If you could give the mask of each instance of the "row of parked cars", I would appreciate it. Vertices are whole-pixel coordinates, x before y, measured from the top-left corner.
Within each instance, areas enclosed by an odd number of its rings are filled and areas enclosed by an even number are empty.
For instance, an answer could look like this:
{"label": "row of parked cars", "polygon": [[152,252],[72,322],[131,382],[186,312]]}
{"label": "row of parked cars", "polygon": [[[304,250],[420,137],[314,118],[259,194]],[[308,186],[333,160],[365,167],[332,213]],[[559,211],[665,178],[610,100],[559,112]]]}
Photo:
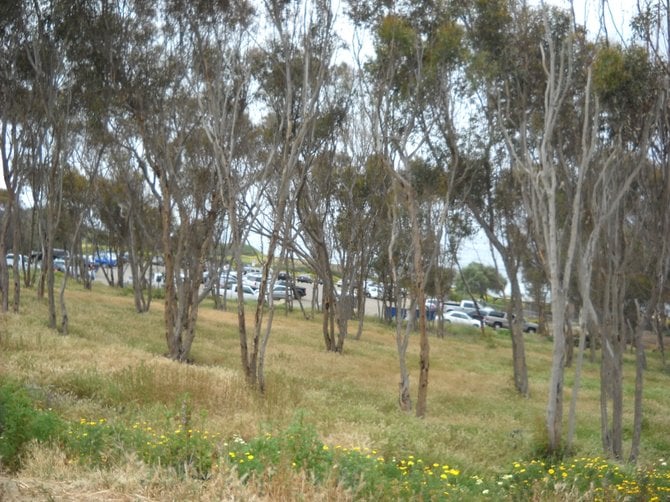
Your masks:
{"label": "row of parked cars", "polygon": [[[455,302],[447,302],[442,305],[443,312],[442,314],[445,322],[472,326],[480,328],[484,325],[497,329],[501,328],[510,329],[510,323],[507,312],[500,311],[490,306],[486,305],[480,306],[469,300],[464,300],[459,303]],[[523,319],[523,331],[529,333],[536,333],[538,329],[538,324]],[[428,299],[426,303],[427,308],[435,310],[439,307],[439,303],[434,299]]]}
{"label": "row of parked cars", "polygon": [[[236,274],[226,269],[220,276],[219,286],[223,294],[233,296],[238,294],[239,289],[241,289],[245,300],[257,301],[259,297],[258,291],[260,287],[262,276],[260,272],[253,270],[247,270],[243,277],[242,284],[238,284]],[[306,288],[303,286],[299,286],[289,278],[287,274],[283,273],[279,273],[275,282],[272,290],[269,295],[274,300],[286,300],[296,298],[303,298],[306,294]]]}

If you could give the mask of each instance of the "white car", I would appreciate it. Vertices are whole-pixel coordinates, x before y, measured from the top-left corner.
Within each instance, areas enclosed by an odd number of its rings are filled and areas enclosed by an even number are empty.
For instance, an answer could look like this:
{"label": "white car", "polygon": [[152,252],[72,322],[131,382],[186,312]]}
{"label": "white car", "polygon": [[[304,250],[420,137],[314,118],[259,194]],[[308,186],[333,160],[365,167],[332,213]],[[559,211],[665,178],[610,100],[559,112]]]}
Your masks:
{"label": "white car", "polygon": [[[9,268],[13,267],[14,261],[14,254],[10,253],[6,255],[6,263],[8,268]],[[20,255],[19,254],[17,260],[19,268],[23,268],[27,263],[27,257]]]}
{"label": "white car", "polygon": [[444,320],[449,323],[462,324],[476,327],[481,329],[481,323],[480,321],[469,316],[467,313],[459,311],[451,310],[444,314]]}
{"label": "white car", "polygon": [[[244,301],[258,301],[259,296],[258,291],[249,285],[243,284],[241,287]],[[231,284],[230,287],[223,291],[222,290],[222,294],[225,293],[227,297],[236,300],[238,292],[238,288],[237,284]]]}
{"label": "white car", "polygon": [[375,285],[371,285],[367,287],[366,292],[366,296],[373,299],[378,299],[382,297],[383,296],[383,292],[381,286]]}
{"label": "white car", "polygon": [[246,273],[243,278],[243,283],[252,287],[253,288],[258,289],[262,280],[262,275],[254,273]]}

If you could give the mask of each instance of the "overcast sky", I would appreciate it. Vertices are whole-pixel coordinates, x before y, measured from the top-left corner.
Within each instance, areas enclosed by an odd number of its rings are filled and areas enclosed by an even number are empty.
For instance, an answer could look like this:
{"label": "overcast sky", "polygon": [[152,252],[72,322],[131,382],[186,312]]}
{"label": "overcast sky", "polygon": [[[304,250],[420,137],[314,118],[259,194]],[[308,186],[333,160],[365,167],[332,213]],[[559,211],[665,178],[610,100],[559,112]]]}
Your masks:
{"label": "overcast sky", "polygon": [[[574,0],[574,12],[578,23],[587,27],[589,33],[593,38],[597,35],[600,29],[601,19],[604,21],[609,39],[612,41],[623,39],[629,31],[629,27],[634,11],[637,10],[636,0]],[[546,3],[558,6],[569,10],[572,2],[567,0],[547,0]]]}

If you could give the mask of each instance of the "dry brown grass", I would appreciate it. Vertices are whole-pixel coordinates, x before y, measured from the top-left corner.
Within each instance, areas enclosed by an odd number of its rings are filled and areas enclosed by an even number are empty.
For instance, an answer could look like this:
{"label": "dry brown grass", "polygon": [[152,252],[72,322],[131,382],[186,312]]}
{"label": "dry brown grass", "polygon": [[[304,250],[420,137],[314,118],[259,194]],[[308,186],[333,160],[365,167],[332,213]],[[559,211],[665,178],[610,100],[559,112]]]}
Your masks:
{"label": "dry brown grass", "polygon": [[[319,320],[303,320],[298,313],[276,312],[266,362],[268,389],[263,397],[246,387],[241,371],[235,312],[215,311],[207,301],[202,305],[192,355],[196,364],[180,365],[164,358],[162,304],[155,301],[151,313],[135,314],[131,296],[97,284],[91,292],[73,285],[66,293],[72,334],[63,337],[46,329],[46,306],[35,299],[33,291],[24,291],[22,313],[0,315],[0,377],[12,377],[35,389],[59,415],[72,420],[88,417],[129,424],[137,420],[162,421],[187,401],[197,425],[225,436],[253,437],[262,433],[284,430],[301,409],[327,444],[373,448],[390,457],[409,453],[460,467],[465,473],[486,474],[506,470],[514,460],[530,457],[541,438],[552,343],[536,334],[527,337],[531,398],[522,398],[512,390],[511,343],[504,332],[493,333],[487,342],[475,331],[459,331],[441,340],[432,336],[428,415],[423,421],[397,411],[398,368],[393,329],[376,322],[368,321],[361,341],[347,340],[342,356],[324,351]],[[206,483],[178,478],[176,474],[147,467],[131,457],[111,470],[94,470],[68,464],[61,453],[34,446],[19,479],[31,496],[40,501],[41,485],[52,500],[349,500],[354,496],[333,486],[316,488],[295,473],[269,481],[241,484],[231,472],[217,473]],[[659,354],[649,353],[647,392],[653,401],[646,406],[643,459],[655,459],[670,449],[670,443],[661,431],[670,430],[670,396],[666,391],[670,378],[660,371]],[[598,364],[586,363],[580,399],[576,445],[579,455],[600,454]],[[632,356],[626,355],[626,410],[632,410]],[[417,379],[418,340],[411,341],[409,355],[413,389]]]}

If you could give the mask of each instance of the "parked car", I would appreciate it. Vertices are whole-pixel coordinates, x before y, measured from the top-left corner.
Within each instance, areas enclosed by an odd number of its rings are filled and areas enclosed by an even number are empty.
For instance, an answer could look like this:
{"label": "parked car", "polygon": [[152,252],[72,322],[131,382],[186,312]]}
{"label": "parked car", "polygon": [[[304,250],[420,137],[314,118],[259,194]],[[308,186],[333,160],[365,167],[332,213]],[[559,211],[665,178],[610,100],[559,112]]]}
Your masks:
{"label": "parked car", "polygon": [[237,277],[236,273],[232,271],[226,270],[221,273],[219,277],[219,284],[220,288],[224,289],[228,289],[232,284],[237,284]]}
{"label": "parked car", "polygon": [[287,300],[293,298],[293,294],[292,289],[286,286],[281,284],[276,284],[272,291],[272,300]]}
{"label": "parked car", "polygon": [[366,290],[366,296],[373,299],[377,299],[382,298],[383,294],[383,290],[381,286],[377,285],[369,285]]}
{"label": "parked car", "polygon": [[276,281],[275,285],[278,285],[288,287],[293,291],[294,297],[298,297],[303,298],[306,294],[306,287],[298,286],[287,281],[283,279],[280,279]]}
{"label": "parked car", "polygon": [[99,266],[115,267],[117,264],[117,257],[116,253],[103,251],[94,256],[93,259],[94,263]]}
{"label": "parked car", "polygon": [[452,323],[467,325],[472,326],[479,328],[481,327],[481,321],[473,318],[466,313],[461,311],[452,310],[444,314],[444,318],[445,322]]}
{"label": "parked car", "polygon": [[[8,268],[9,268],[13,267],[15,259],[14,258],[14,253],[10,253],[6,255],[6,263]],[[18,255],[17,257],[18,267],[22,268],[27,265],[27,257],[22,255]]]}
{"label": "parked car", "polygon": [[55,271],[64,272],[66,271],[66,261],[62,258],[57,258],[53,260],[53,267]]}
{"label": "parked car", "polygon": [[[510,329],[510,323],[506,312],[498,311],[491,311],[484,319],[485,324],[496,329],[501,328]],[[523,325],[523,331],[529,333],[536,333],[538,329],[538,325],[532,322],[524,320]]]}
{"label": "parked car", "polygon": [[244,283],[249,285],[257,289],[260,287],[261,279],[262,281],[262,276],[261,274],[253,273],[246,273],[244,276],[243,281]]}
{"label": "parked car", "polygon": [[297,282],[311,284],[313,281],[312,277],[308,275],[304,274],[302,274],[297,276]]}
{"label": "parked car", "polygon": [[[258,291],[252,287],[248,285],[243,285],[241,286],[243,294],[243,299],[246,301],[258,301],[259,295]],[[231,284],[230,287],[222,291],[222,294],[225,294],[229,298],[237,299],[238,291],[238,284]]]}
{"label": "parked car", "polygon": [[458,311],[464,312],[474,319],[479,320],[482,324],[484,321],[485,316],[482,311],[474,308],[470,309],[471,308],[467,308],[465,309],[455,309]]}
{"label": "parked car", "polygon": [[[486,315],[490,312],[495,310],[494,308],[489,306],[483,302],[477,302],[470,300],[461,300],[457,306],[462,310],[469,313],[478,311],[482,316]],[[455,302],[447,302],[447,304],[452,304]]]}

